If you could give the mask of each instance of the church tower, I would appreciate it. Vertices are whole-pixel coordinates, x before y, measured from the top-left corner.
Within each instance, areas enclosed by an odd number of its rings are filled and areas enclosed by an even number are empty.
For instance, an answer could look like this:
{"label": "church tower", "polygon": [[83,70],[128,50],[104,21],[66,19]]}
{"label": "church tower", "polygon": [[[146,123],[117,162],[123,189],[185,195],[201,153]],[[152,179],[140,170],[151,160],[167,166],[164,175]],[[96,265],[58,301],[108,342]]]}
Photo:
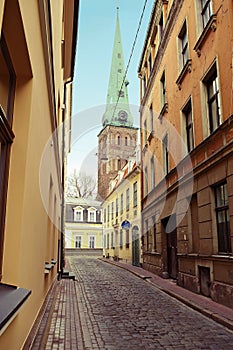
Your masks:
{"label": "church tower", "polygon": [[125,72],[123,52],[121,39],[118,8],[117,9],[116,26],[110,74],[105,111],[103,115],[102,122],[103,127],[98,136],[98,198],[104,200],[108,194],[109,190],[109,184],[112,178],[116,176],[118,172],[125,164],[128,158],[134,155],[136,144],[137,146],[137,128],[133,127],[133,117],[130,110],[128,99],[127,85],[129,84],[127,80],[124,80]]}

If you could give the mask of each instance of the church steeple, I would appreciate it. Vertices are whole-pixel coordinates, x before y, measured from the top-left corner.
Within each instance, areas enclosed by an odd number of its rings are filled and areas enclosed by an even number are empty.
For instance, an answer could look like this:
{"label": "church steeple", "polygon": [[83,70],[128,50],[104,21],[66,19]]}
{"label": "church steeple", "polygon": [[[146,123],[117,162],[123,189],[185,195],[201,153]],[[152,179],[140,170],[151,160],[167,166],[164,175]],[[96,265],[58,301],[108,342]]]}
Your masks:
{"label": "church steeple", "polygon": [[124,58],[121,37],[119,19],[119,7],[117,7],[116,25],[114,43],[112,55],[112,59],[110,75],[109,80],[108,90],[106,104],[106,109],[102,121],[103,126],[109,125],[120,126],[126,126],[130,127],[133,126],[133,118],[129,106],[127,86],[129,84],[127,80],[123,82],[125,74]]}
{"label": "church steeple", "polygon": [[98,136],[98,199],[101,201],[106,198],[109,192],[109,185],[111,180],[117,175],[119,170],[125,165],[129,158],[135,154],[135,149],[137,142],[137,128],[133,127],[133,117],[130,111],[127,88],[128,82],[126,81],[123,83],[125,75],[124,61],[120,29],[118,7],[117,9],[116,28],[114,42],[110,75],[107,95],[106,108],[102,119],[103,127]]}

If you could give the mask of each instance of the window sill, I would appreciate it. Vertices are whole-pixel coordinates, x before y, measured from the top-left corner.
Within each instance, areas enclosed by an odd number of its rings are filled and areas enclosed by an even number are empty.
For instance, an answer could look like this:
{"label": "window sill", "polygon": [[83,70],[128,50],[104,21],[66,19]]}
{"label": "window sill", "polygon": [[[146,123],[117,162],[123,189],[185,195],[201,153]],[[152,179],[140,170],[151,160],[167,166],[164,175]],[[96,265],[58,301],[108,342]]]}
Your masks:
{"label": "window sill", "polygon": [[176,81],[177,87],[178,85],[179,90],[181,90],[181,86],[182,82],[185,77],[187,73],[191,73],[192,61],[191,59],[188,59],[181,71]]}
{"label": "window sill", "polygon": [[44,268],[44,272],[45,274],[49,274],[49,273],[54,266],[54,263],[50,263],[46,262]]}
{"label": "window sill", "polygon": [[201,55],[201,49],[207,37],[207,36],[211,30],[214,32],[216,31],[217,27],[217,17],[216,15],[212,15],[209,20],[207,24],[197,42],[194,47],[194,48],[199,58]]}
{"label": "window sill", "polygon": [[0,336],[6,329],[16,316],[18,314],[19,310],[27,299],[31,293],[31,291],[29,290],[6,284],[0,283]]}

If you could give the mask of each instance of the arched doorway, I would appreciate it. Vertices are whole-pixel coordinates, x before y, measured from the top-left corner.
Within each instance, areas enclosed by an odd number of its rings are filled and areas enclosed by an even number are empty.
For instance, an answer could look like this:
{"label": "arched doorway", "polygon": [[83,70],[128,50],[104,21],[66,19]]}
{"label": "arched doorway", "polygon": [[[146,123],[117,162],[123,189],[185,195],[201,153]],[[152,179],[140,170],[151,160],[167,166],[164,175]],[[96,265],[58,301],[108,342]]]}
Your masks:
{"label": "arched doorway", "polygon": [[132,265],[136,266],[140,266],[140,243],[139,234],[139,230],[138,226],[133,226],[132,231]]}

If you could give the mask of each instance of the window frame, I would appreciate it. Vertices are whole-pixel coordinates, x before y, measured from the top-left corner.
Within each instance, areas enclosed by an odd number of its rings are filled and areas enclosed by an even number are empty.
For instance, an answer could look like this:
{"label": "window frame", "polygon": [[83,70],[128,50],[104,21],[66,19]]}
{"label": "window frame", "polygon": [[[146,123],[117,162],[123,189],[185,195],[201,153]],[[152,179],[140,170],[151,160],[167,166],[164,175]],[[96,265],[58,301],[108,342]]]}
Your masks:
{"label": "window frame", "polygon": [[123,214],[124,204],[124,195],[125,194],[121,193],[120,208],[120,213]]}
{"label": "window frame", "polygon": [[154,155],[152,155],[150,159],[150,182],[151,190],[153,190],[155,186],[155,166]]}
{"label": "window frame", "polygon": [[130,190],[128,187],[126,190],[126,211],[129,211],[130,205]]}
{"label": "window frame", "polygon": [[137,181],[133,183],[133,204],[134,208],[137,207],[138,189]]}
{"label": "window frame", "polygon": [[161,106],[163,109],[163,107],[167,102],[166,85],[166,77],[165,72],[164,70],[160,79],[160,84],[161,100]]}
{"label": "window frame", "polygon": [[[218,127],[221,123],[221,108],[220,95],[219,82],[217,69],[216,64],[214,64],[208,76],[204,81],[205,86],[207,95],[208,116],[209,126],[209,130],[210,134],[214,132]],[[213,107],[214,106],[216,111],[216,115],[214,117],[213,112]],[[213,89],[213,93],[211,92],[211,88]]]}
{"label": "window frame", "polygon": [[7,68],[9,72],[9,78],[7,104],[7,109],[5,112],[0,104],[0,199],[1,197],[0,206],[0,280],[1,282],[2,274],[3,251],[4,245],[5,221],[7,194],[9,173],[10,163],[10,156],[11,146],[13,142],[15,136],[12,129],[13,115],[13,108],[15,96],[16,82],[16,76],[10,56],[5,38],[2,31],[0,41],[0,49],[2,53],[2,56],[6,64]]}
{"label": "window frame", "polygon": [[78,235],[76,235],[75,238],[75,248],[81,248],[82,246],[82,236]]}
{"label": "window frame", "polygon": [[[202,28],[204,29],[208,23],[210,19],[213,14],[212,0],[201,0],[201,12]],[[207,15],[205,19],[205,17],[206,13]],[[207,12],[208,10],[208,14]]]}
{"label": "window frame", "polygon": [[165,175],[167,175],[169,172],[169,159],[168,142],[168,133],[166,133],[162,140],[163,157],[163,170]]}
{"label": "window frame", "polygon": [[[186,19],[178,36],[179,42],[179,46],[180,64],[180,70],[182,70],[187,62],[189,58],[189,48],[188,35],[187,24]],[[184,43],[184,41],[185,37],[186,39]]]}
{"label": "window frame", "polygon": [[193,114],[191,97],[188,102],[187,102],[185,106],[182,110],[183,117],[184,121],[185,135],[185,142],[187,149],[188,153],[190,153],[194,148],[194,133]]}
{"label": "window frame", "polygon": [[[228,183],[224,182],[214,187],[215,200],[215,204],[216,222],[217,227],[218,249],[218,253],[221,254],[232,254],[231,240],[230,221],[229,206],[228,197],[227,184]],[[226,230],[224,233],[220,232],[220,223],[219,221],[220,217],[219,215],[220,213],[224,215],[225,222],[224,220],[224,222]],[[219,197],[217,191],[222,188],[223,189],[222,191],[222,195],[224,195],[224,202],[222,205],[218,204]],[[224,248],[222,250],[221,244],[223,244]]]}

